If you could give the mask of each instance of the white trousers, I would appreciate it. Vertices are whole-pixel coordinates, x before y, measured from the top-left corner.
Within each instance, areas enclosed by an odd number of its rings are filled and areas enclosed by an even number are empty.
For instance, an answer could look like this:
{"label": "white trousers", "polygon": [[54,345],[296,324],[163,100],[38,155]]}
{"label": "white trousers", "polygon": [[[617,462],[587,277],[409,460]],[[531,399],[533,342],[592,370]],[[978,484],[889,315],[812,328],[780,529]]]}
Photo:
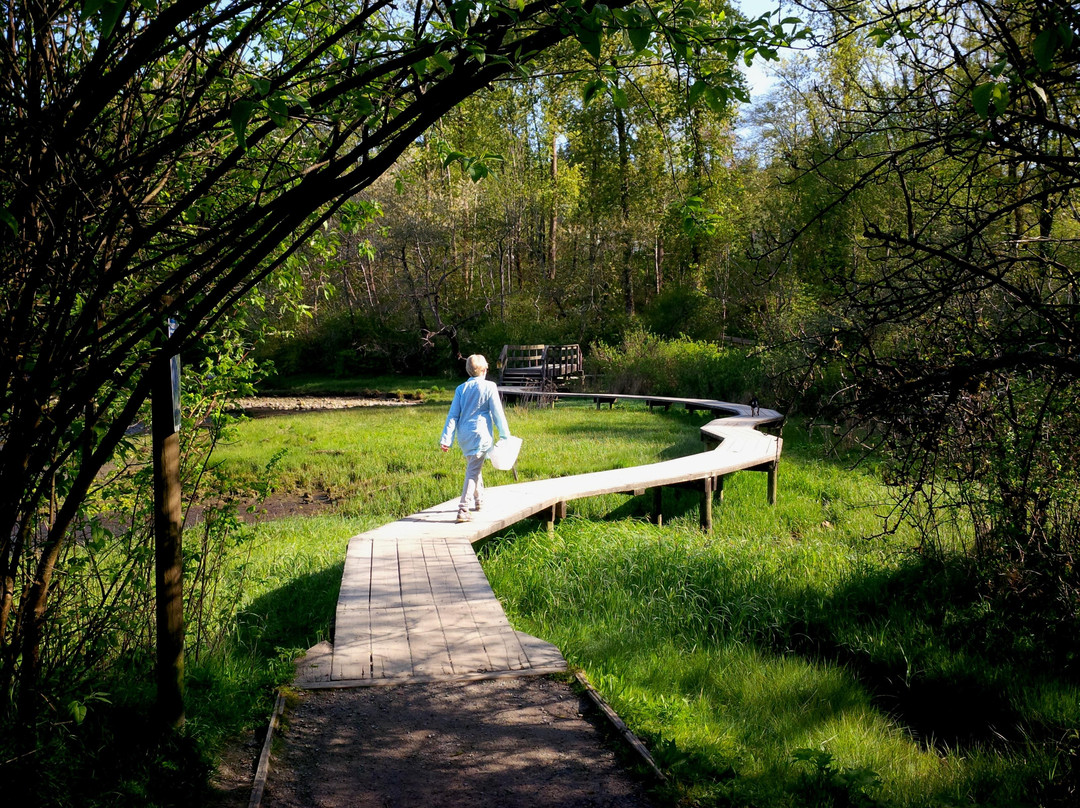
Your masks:
{"label": "white trousers", "polygon": [[481,453],[476,456],[466,456],[466,473],[459,507],[459,511],[468,511],[473,501],[478,505],[482,504],[484,487],[482,475],[482,469],[486,454]]}

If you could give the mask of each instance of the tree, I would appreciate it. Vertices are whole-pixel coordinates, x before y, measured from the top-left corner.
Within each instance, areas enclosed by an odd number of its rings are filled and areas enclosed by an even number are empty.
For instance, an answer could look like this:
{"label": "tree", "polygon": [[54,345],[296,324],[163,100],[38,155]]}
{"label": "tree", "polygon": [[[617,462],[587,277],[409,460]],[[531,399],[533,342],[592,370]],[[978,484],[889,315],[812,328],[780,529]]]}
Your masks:
{"label": "tree", "polygon": [[[629,1],[441,2],[240,0],[230,3],[105,0],[12,0],[0,48],[0,81],[3,151],[0,155],[0,515],[0,655],[5,680],[15,680],[27,724],[33,721],[50,589],[59,555],[91,486],[145,405],[153,364],[193,348],[270,274],[295,265],[310,238],[346,201],[380,177],[427,128],[464,99],[567,38],[597,54],[604,35],[627,35],[638,49],[721,43],[735,51],[788,35],[767,22],[730,29],[688,2],[631,7]],[[162,334],[165,316],[175,316],[181,325],[170,338]]]}
{"label": "tree", "polygon": [[[1080,548],[1074,505],[1078,481],[1071,460],[1080,446],[1076,413],[1080,378],[1077,283],[1080,279],[1080,218],[1074,200],[1080,176],[1080,12],[1069,2],[935,2],[916,10],[888,2],[866,4],[851,33],[887,55],[876,70],[856,75],[847,95],[819,93],[830,126],[812,150],[799,150],[803,181],[818,181],[815,220],[822,221],[845,209],[857,217],[850,256],[823,266],[828,314],[813,325],[808,342],[823,366],[843,369],[849,382],[835,401],[840,412],[864,425],[895,458],[894,479],[905,484],[905,504],[933,527],[941,504],[963,505],[970,520],[973,546],[982,559],[1001,562],[1000,588],[1037,605],[1048,623],[1057,614],[1075,619],[1078,582],[1071,559]],[[826,3],[835,15],[851,11]]]}

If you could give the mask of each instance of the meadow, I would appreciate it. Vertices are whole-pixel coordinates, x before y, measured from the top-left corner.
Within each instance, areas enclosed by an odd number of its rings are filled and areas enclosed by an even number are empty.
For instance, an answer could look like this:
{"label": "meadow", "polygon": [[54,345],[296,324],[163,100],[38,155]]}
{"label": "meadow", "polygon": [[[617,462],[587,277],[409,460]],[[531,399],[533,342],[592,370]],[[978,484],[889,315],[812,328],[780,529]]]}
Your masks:
{"label": "meadow", "polygon": [[[785,427],[779,503],[766,506],[765,474],[741,473],[728,479],[711,534],[697,527],[697,494],[668,491],[664,527],[647,522],[650,498],[615,495],[574,502],[553,533],[529,519],[487,541],[479,552],[485,569],[515,627],[555,643],[645,741],[671,780],[657,792],[665,803],[687,805],[867,805],[896,806],[1073,804],[1080,701],[1075,683],[1026,652],[1025,638],[997,619],[977,593],[978,572],[958,556],[917,554],[912,535],[879,533],[892,497],[871,466],[855,465],[855,456],[831,457],[823,440],[791,422]],[[193,667],[194,714],[207,710],[226,682],[281,679],[293,655],[328,636],[348,536],[457,495],[462,471],[460,453],[442,454],[436,445],[450,389],[426,388],[415,406],[287,415],[244,421],[216,457],[242,485],[273,465],[278,498],[329,501],[321,516],[266,519],[244,529],[245,602],[227,654]],[[561,403],[554,409],[509,408],[511,428],[526,441],[518,472],[523,480],[643,463],[701,450],[697,430],[706,416],[621,405],[611,410]],[[488,485],[511,482],[509,473],[489,471]]]}

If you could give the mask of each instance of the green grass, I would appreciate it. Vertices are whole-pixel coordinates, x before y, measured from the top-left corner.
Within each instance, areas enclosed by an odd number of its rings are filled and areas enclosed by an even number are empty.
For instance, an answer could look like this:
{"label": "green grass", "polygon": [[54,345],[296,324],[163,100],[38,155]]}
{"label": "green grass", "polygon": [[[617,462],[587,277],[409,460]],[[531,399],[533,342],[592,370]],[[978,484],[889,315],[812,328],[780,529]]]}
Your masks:
{"label": "green grass", "polygon": [[[456,448],[444,455],[437,446],[448,408],[444,404],[424,404],[410,406],[369,408],[278,416],[248,420],[238,425],[235,440],[216,451],[215,459],[226,464],[241,485],[253,486],[265,466],[281,451],[285,451],[276,468],[278,490],[293,496],[328,494],[339,514],[396,519],[459,495],[463,472],[462,455]],[[522,481],[640,464],[697,451],[701,448],[697,430],[706,417],[679,412],[642,418],[641,406],[600,412],[587,405],[564,404],[555,409],[508,408],[507,416],[512,432],[525,440],[517,468]],[[513,481],[509,472],[485,471],[488,485]]]}
{"label": "green grass", "polygon": [[[929,562],[907,552],[910,538],[866,539],[877,531],[886,494],[872,476],[815,459],[790,431],[777,508],[766,508],[763,476],[743,473],[730,480],[711,535],[698,530],[690,496],[681,514],[661,530],[634,517],[615,522],[570,518],[553,533],[521,527],[484,547],[484,568],[517,628],[555,642],[572,664],[579,665],[634,730],[643,736],[675,780],[666,797],[688,804],[785,805],[1043,805],[1075,792],[1070,756],[1080,722],[1080,690],[1066,678],[1031,665],[1008,636],[986,623],[983,605],[972,595],[962,566]],[[643,515],[644,503],[624,509],[627,516]]]}
{"label": "green grass", "polygon": [[[528,520],[492,539],[481,552],[486,572],[516,627],[557,644],[571,663],[580,667],[652,750],[673,781],[660,795],[664,803],[681,805],[836,806],[1069,805],[1076,792],[1080,693],[1067,677],[1024,656],[1025,640],[995,620],[978,597],[971,569],[960,559],[929,559],[910,552],[912,536],[874,538],[890,499],[872,473],[823,456],[796,426],[788,426],[781,469],[779,505],[766,506],[766,475],[746,472],[729,477],[709,535],[697,528],[697,495],[670,489],[665,495],[665,526],[659,529],[645,519],[652,498],[620,495],[577,501],[552,535]],[[189,667],[189,730],[211,748],[224,736],[265,720],[274,686],[288,680],[293,655],[328,636],[348,536],[456,496],[462,475],[461,453],[441,454],[437,446],[446,404],[291,415],[247,421],[216,457],[231,474],[254,485],[260,469],[285,448],[277,467],[279,495],[330,492],[335,512],[320,517],[273,520],[245,528],[230,573],[243,579],[227,644]],[[563,403],[553,410],[509,409],[510,425],[526,442],[520,466],[522,480],[637,464],[701,450],[696,429],[706,418],[679,412],[651,414],[637,405],[602,411]],[[510,475],[491,471],[489,485],[511,482]]]}

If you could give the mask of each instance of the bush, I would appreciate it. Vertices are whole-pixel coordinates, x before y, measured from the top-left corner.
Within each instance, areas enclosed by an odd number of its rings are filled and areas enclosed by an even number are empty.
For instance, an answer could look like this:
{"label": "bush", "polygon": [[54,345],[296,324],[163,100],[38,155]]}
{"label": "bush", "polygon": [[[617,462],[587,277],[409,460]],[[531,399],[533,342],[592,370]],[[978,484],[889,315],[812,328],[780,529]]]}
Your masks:
{"label": "bush", "polygon": [[765,379],[760,358],[744,348],[725,347],[706,342],[698,342],[685,338],[666,340],[641,330],[626,333],[621,346],[617,347],[601,342],[592,346],[587,362],[587,372],[596,377],[598,386],[606,391],[633,394],[665,396],[688,396],[733,401],[747,401],[751,396],[761,393]]}

